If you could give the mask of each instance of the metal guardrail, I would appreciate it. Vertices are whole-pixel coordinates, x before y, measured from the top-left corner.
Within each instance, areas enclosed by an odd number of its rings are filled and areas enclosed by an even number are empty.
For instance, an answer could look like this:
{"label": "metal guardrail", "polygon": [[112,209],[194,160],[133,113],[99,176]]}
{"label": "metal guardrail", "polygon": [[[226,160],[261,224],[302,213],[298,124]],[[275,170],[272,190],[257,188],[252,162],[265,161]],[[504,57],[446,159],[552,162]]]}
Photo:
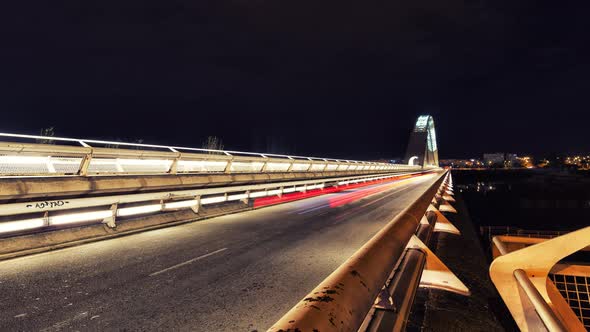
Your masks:
{"label": "metal guardrail", "polygon": [[561,332],[566,332],[567,330],[553,311],[549,305],[535,287],[525,271],[521,269],[516,269],[513,274],[519,286],[523,291],[539,316],[543,322],[544,326],[550,331]]}
{"label": "metal guardrail", "polygon": [[82,225],[103,223],[115,228],[117,218],[150,214],[166,211],[174,211],[184,209],[192,209],[197,213],[200,206],[214,204],[273,196],[316,190],[322,190],[329,185],[345,189],[349,185],[396,178],[402,179],[423,173],[406,173],[402,174],[379,174],[283,182],[209,188],[120,195],[65,199],[19,202],[0,205],[0,237],[13,236],[48,229],[56,229]]}
{"label": "metal guardrail", "polygon": [[[396,331],[403,329],[414,296],[405,296],[412,293],[418,285],[417,281],[422,273],[412,268],[417,264],[424,265],[424,258],[419,255],[415,257],[417,247],[408,248],[411,241],[416,242],[415,235],[426,215],[427,209],[433,201],[439,200],[446,189],[447,182],[441,186],[442,181],[449,178],[447,172],[431,185],[418,199],[399,214],[353,255],[268,330],[273,332],[286,331],[356,331],[364,325],[372,308],[385,309],[380,314],[374,313],[373,317],[379,320],[368,324],[367,331],[386,331],[383,326],[390,326]],[[404,265],[411,267],[406,271],[399,262],[403,257],[416,262]],[[404,278],[394,277],[390,278],[393,270],[402,273]],[[395,319],[395,321],[384,321],[385,316]],[[390,285],[395,285],[396,289],[390,289]]]}
{"label": "metal guardrail", "polygon": [[[109,141],[66,138],[0,133],[0,137],[12,140],[12,142],[0,142],[0,176],[6,177],[29,176],[63,176],[74,175],[85,176],[108,175],[153,174],[245,173],[355,171],[408,171],[421,169],[423,167],[395,164],[336,159],[258,153],[222,150],[216,150],[171,146],[128,143]],[[50,142],[60,143],[60,145],[14,142],[18,140]]]}

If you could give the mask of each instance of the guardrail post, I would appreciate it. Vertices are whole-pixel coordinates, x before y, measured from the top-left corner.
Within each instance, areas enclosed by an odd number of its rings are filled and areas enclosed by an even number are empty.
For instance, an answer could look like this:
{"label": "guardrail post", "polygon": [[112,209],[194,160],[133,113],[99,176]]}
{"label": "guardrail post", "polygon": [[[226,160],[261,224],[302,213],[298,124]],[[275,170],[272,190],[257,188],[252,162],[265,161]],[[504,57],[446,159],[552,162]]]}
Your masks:
{"label": "guardrail post", "polygon": [[199,195],[195,197],[196,202],[197,201],[195,205],[191,206],[191,210],[195,213],[198,213],[201,205],[201,196]]}
{"label": "guardrail post", "polygon": [[81,176],[86,176],[88,175],[88,171],[92,158],[92,153],[89,153],[83,157],[81,164],[79,168],[78,175]]}
{"label": "guardrail post", "polygon": [[180,157],[176,158],[175,158],[172,163],[168,172],[168,174],[177,174],[178,162],[180,158]]}
{"label": "guardrail post", "polygon": [[110,228],[116,228],[116,219],[117,215],[118,205],[117,203],[111,205],[110,210],[112,211],[112,215],[110,217],[106,218],[102,221],[103,223],[104,224]]}
{"label": "guardrail post", "polygon": [[47,211],[46,210],[43,216],[44,225],[47,226],[49,226],[49,215],[48,217],[49,212]]}
{"label": "guardrail post", "polygon": [[241,200],[244,204],[248,204],[250,197],[250,190],[247,190],[245,194],[246,196],[245,198]]}
{"label": "guardrail post", "polygon": [[227,174],[231,173],[232,161],[233,160],[228,160],[228,162],[225,169],[224,168],[224,173],[228,173]]}

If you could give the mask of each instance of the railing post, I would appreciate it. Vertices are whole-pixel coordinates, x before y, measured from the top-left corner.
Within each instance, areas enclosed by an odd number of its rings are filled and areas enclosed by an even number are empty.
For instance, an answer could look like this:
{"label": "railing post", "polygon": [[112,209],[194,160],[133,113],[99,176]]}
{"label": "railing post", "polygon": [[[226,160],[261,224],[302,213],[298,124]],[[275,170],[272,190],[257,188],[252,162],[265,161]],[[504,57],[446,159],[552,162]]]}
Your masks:
{"label": "railing post", "polygon": [[79,168],[78,175],[81,176],[86,176],[88,175],[88,171],[92,158],[92,152],[83,157],[81,164]]}

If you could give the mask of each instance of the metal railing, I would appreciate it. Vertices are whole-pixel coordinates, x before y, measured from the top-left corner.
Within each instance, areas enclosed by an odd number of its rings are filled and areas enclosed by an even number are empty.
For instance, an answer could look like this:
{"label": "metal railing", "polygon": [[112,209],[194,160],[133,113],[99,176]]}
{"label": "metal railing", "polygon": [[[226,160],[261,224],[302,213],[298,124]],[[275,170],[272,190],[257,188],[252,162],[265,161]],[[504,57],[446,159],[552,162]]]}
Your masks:
{"label": "metal railing", "polygon": [[[490,267],[490,277],[521,331],[585,331],[584,323],[572,310],[572,305],[579,304],[579,298],[573,303],[568,304],[559,292],[550,277],[554,268],[561,264],[557,271],[566,275],[573,270],[579,272],[584,270],[566,262],[558,263],[568,256],[576,252],[589,249],[590,241],[590,226],[582,229],[551,238],[543,237],[530,237],[503,235],[493,237],[492,241],[494,256],[494,260]],[[587,278],[590,274],[586,268],[584,274]],[[570,291],[578,291],[581,289],[573,289]],[[545,235],[545,231],[538,234]]]}
{"label": "metal railing", "polygon": [[[79,139],[0,133],[7,141],[0,142],[0,176],[5,177],[32,176],[64,176],[73,175],[86,176],[109,175],[146,174],[252,173],[293,172],[337,172],[352,171],[367,172],[420,170],[420,166],[337,159],[245,152],[225,150],[215,150],[183,147],[83,139]],[[50,142],[55,144],[38,144],[39,141],[46,143]],[[26,142],[16,142],[22,139]]]}
{"label": "metal railing", "polygon": [[200,206],[230,202],[245,201],[265,197],[278,197],[288,194],[324,190],[329,186],[344,189],[351,185],[391,179],[403,179],[410,178],[424,172],[409,173],[363,175],[270,183],[170,191],[163,191],[147,193],[90,197],[66,199],[57,199],[0,204],[0,237],[8,237],[41,231],[49,229],[58,229],[90,224],[104,223],[112,227],[116,227],[117,218],[136,216],[187,209],[198,212]]}
{"label": "metal railing", "polygon": [[[416,247],[409,247],[421,225],[430,223],[424,221],[428,208],[433,201],[439,200],[449,184],[448,172],[434,182],[420,197],[392,220],[370,240],[269,329],[271,331],[356,331],[364,327],[366,331],[398,331],[403,330],[413,299],[413,293],[418,285],[423,268],[416,270],[417,266],[424,267],[424,258]],[[403,264],[404,258],[412,262]],[[384,326],[392,327],[386,330]]]}

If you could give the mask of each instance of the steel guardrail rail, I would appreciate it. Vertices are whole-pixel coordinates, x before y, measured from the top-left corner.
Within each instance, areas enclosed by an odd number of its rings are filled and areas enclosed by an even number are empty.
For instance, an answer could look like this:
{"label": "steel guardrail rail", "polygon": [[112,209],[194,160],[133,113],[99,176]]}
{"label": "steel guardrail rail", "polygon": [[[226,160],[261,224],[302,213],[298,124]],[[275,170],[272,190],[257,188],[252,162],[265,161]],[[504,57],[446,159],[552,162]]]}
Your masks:
{"label": "steel guardrail rail", "polygon": [[376,174],[333,178],[322,178],[309,180],[289,181],[271,183],[183,190],[90,197],[66,199],[52,199],[3,204],[0,205],[0,237],[46,229],[48,227],[69,227],[81,225],[112,222],[118,217],[124,217],[184,209],[192,209],[196,212],[203,205],[251,199],[324,189],[327,184],[344,187],[354,184],[397,178],[404,179],[429,172],[424,172]]}
{"label": "steel guardrail rail", "polygon": [[555,332],[566,332],[567,330],[542,296],[533,284],[524,270],[520,269],[515,269],[513,274],[519,286],[524,292],[535,309],[536,312],[548,331]]}
{"label": "steel guardrail rail", "polygon": [[[420,170],[421,166],[326,158],[310,157],[224,150],[216,150],[184,147],[97,140],[0,133],[0,137],[16,140],[20,139],[47,142],[55,142],[64,144],[47,144],[0,141],[0,177],[37,176],[61,176],[74,175],[83,176],[149,174],[254,173],[295,172],[358,171],[377,172],[381,171]],[[74,143],[78,146],[65,145],[65,143]]]}
{"label": "steel guardrail rail", "polygon": [[406,250],[407,245],[415,233],[422,218],[448,172],[444,172],[419,198],[395,217],[371,239],[296,305],[268,330],[273,332],[286,331],[357,331],[362,324],[373,305],[375,300],[385,284],[393,268]]}

